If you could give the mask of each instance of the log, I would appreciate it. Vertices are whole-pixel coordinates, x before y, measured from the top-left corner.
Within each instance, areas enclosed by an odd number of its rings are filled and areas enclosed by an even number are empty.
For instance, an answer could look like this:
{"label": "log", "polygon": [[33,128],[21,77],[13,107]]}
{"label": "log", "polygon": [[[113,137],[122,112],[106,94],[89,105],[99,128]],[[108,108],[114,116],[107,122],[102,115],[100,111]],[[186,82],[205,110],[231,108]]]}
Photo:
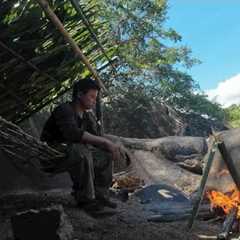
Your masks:
{"label": "log", "polygon": [[231,176],[232,176],[233,180],[236,185],[238,189],[239,191],[240,189],[240,177],[238,172],[236,168],[236,166],[234,166],[233,160],[231,156],[228,152],[225,144],[223,140],[222,142],[218,143],[218,148],[223,158],[224,162],[225,162]]}
{"label": "log", "polygon": [[229,235],[235,220],[236,220],[238,210],[237,207],[233,207],[229,213],[226,217],[225,222],[224,220],[223,227],[221,233],[218,234],[217,239],[220,240],[224,240],[228,239],[228,237]]}

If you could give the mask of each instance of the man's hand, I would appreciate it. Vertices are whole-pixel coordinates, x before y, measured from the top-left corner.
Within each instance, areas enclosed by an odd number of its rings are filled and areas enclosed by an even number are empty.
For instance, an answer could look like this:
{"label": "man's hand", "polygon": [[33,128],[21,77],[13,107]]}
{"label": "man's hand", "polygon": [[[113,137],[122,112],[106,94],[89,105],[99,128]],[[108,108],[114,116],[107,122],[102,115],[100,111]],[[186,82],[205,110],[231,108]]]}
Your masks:
{"label": "man's hand", "polygon": [[90,144],[95,146],[96,147],[101,148],[106,150],[112,154],[113,161],[119,161],[120,159],[120,147],[116,144],[115,144],[111,141],[104,137],[98,136],[96,136],[85,131],[82,137],[81,142],[84,143]]}
{"label": "man's hand", "polygon": [[119,161],[121,156],[120,153],[120,149],[119,145],[115,144],[112,142],[108,140],[107,141],[107,149],[110,153],[111,151],[113,161]]}

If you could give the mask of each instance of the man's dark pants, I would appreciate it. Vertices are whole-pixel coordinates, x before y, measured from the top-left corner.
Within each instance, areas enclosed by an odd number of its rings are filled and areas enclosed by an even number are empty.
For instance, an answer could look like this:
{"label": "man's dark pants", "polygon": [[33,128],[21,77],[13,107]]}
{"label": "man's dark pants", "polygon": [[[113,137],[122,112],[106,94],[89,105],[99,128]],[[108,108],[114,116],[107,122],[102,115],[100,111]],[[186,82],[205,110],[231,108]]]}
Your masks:
{"label": "man's dark pants", "polygon": [[55,172],[63,172],[67,171],[70,175],[73,182],[73,192],[76,199],[78,202],[92,200],[96,198],[108,198],[109,192],[109,188],[112,182],[112,160],[110,154],[102,150],[97,149],[84,144],[55,144],[51,146],[57,150],[66,154],[66,157],[57,161],[56,164]]}

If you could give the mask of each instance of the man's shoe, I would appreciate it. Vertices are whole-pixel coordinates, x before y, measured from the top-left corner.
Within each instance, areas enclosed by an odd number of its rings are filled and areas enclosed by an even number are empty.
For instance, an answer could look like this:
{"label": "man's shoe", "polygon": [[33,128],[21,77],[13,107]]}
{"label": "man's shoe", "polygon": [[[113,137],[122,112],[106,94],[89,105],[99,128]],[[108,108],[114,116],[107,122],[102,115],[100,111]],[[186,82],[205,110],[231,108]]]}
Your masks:
{"label": "man's shoe", "polygon": [[89,212],[100,211],[104,209],[104,206],[101,204],[96,200],[89,200],[87,201],[80,201],[78,202],[78,206],[79,208]]}
{"label": "man's shoe", "polygon": [[106,207],[113,208],[111,209],[116,209],[117,208],[117,204],[114,202],[110,201],[110,199],[103,197],[99,198],[98,199],[99,203]]}
{"label": "man's shoe", "polygon": [[107,209],[104,208],[103,204],[102,204],[97,200],[91,200],[88,202],[79,202],[78,205],[80,209],[84,210],[87,214],[91,216],[91,217],[98,218],[110,217],[116,214],[116,211]]}

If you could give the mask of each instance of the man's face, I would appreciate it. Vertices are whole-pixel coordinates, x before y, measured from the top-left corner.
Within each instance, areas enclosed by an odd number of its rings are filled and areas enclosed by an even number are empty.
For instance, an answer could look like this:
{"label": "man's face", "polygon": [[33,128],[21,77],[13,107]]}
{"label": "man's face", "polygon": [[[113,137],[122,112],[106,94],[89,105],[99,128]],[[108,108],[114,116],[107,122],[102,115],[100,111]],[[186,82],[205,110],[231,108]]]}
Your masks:
{"label": "man's face", "polygon": [[80,99],[80,103],[82,107],[86,110],[90,109],[94,107],[96,103],[97,93],[98,95],[98,90],[94,89],[89,89],[87,93],[83,94]]}

